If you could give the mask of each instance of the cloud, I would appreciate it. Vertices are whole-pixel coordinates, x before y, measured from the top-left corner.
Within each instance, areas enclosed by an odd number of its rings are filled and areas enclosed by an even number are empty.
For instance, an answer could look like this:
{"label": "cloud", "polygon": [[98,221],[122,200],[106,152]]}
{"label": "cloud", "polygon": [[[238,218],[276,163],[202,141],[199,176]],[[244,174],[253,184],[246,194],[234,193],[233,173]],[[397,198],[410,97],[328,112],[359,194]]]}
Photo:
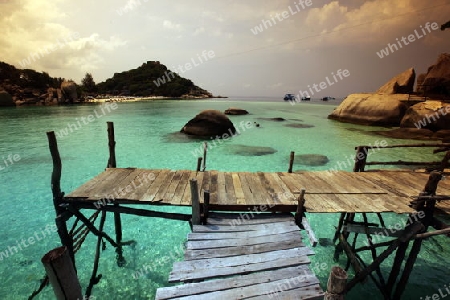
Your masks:
{"label": "cloud", "polygon": [[163,23],[163,27],[170,30],[181,31],[182,29],[182,28],[181,24],[172,23],[172,22],[168,20],[164,20]]}

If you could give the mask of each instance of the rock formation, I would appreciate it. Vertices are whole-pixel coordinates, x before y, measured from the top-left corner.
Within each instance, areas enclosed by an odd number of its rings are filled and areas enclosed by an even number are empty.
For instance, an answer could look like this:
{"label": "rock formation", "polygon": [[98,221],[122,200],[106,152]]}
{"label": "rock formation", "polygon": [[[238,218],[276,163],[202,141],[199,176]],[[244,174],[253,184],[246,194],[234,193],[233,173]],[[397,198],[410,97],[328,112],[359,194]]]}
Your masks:
{"label": "rock formation", "polygon": [[434,95],[450,95],[450,54],[446,53],[442,53],[438,58],[437,63],[429,67],[426,74],[420,74],[418,78],[417,87],[417,92],[424,94],[425,96]]}
{"label": "rock formation", "polygon": [[180,132],[191,135],[208,138],[225,137],[224,134],[230,136],[236,133],[236,130],[233,124],[227,116],[221,112],[217,110],[204,110],[197,115],[187,123],[183,127]]}
{"label": "rock formation", "polygon": [[432,101],[434,100],[418,103],[410,107],[406,112],[401,122],[400,127],[407,128],[415,128],[422,129],[420,128],[428,129],[432,131],[436,131],[440,130],[449,129],[450,121],[450,104],[439,101]]}
{"label": "rock formation", "polygon": [[380,87],[376,93],[383,94],[408,94],[413,92],[413,90],[415,79],[415,72],[413,68],[411,68],[396,76],[389,81],[381,87]]}
{"label": "rock formation", "polygon": [[247,115],[248,113],[248,111],[244,109],[232,107],[231,107],[224,111],[224,113],[227,115]]}
{"label": "rock formation", "polygon": [[15,106],[15,104],[12,97],[8,92],[4,91],[0,91],[0,107],[11,106]]}
{"label": "rock formation", "polygon": [[72,81],[63,81],[61,84],[61,90],[63,98],[62,101],[63,102],[73,103],[78,101],[77,88],[76,83]]}
{"label": "rock formation", "polygon": [[402,94],[350,94],[328,117],[329,119],[365,125],[384,126],[399,126],[402,118],[407,109],[407,105],[399,101],[408,99],[408,95]]}

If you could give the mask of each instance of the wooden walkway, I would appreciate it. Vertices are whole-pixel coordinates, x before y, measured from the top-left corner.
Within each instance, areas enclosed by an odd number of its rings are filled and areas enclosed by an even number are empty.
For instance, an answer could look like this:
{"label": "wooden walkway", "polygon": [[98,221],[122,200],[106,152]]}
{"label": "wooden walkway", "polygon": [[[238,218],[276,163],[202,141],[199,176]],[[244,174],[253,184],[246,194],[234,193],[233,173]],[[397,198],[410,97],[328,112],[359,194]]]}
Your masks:
{"label": "wooden walkway", "polygon": [[[426,184],[429,175],[424,173],[404,171],[356,172],[339,171],[335,172],[323,171],[293,173],[275,172],[271,173],[259,172],[222,172],[214,171],[198,172],[186,170],[158,170],[127,168],[110,168],[100,174],[66,196],[62,201],[71,202],[94,203],[106,198],[121,204],[180,205],[191,205],[191,195],[189,187],[189,179],[197,178],[200,196],[203,190],[209,190],[211,210],[246,211],[251,207],[268,205],[274,210],[291,212],[296,210],[298,195],[302,188],[306,188],[305,203],[306,211],[312,213],[335,212],[384,212],[409,213],[413,211],[407,204],[420,193]],[[439,185],[437,195],[449,194],[450,181],[442,180]],[[437,205],[437,210],[449,214],[450,210],[450,201],[443,201]]]}
{"label": "wooden walkway", "polygon": [[323,299],[323,291],[319,285],[319,281],[309,268],[310,261],[307,256],[315,253],[303,244],[299,230],[295,224],[293,216],[289,214],[260,214],[243,220],[241,214],[214,214],[208,216],[208,225],[193,226],[193,232],[188,235],[187,247],[184,261],[174,263],[172,271],[169,276],[169,283],[195,282],[169,287],[158,288],[155,299],[194,299],[198,300],[223,299]]}

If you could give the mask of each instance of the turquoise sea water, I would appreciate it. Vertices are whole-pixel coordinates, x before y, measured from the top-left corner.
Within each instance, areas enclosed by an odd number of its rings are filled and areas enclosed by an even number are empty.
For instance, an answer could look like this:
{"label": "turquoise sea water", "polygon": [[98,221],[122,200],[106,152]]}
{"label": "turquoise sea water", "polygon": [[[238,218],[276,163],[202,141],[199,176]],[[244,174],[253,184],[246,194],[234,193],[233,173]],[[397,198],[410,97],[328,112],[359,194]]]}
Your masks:
{"label": "turquoise sea water", "polygon": [[[66,136],[57,138],[63,165],[62,190],[68,193],[104,170],[108,156],[106,121],[113,121],[115,125],[117,163],[118,167],[185,169],[195,169],[199,142],[183,139],[176,134],[188,120],[204,109],[224,109],[235,106],[247,109],[251,115],[230,117],[235,125],[245,122],[257,122],[262,126],[250,128],[214,147],[208,152],[207,169],[226,171],[287,171],[290,150],[300,154],[323,154],[330,159],[325,166],[311,167],[298,165],[293,169],[314,170],[326,170],[340,165],[351,171],[351,165],[344,165],[354,154],[354,147],[361,144],[373,144],[384,141],[389,144],[412,142],[389,139],[368,133],[372,128],[330,121],[325,117],[337,106],[335,102],[326,103],[318,102],[291,104],[280,101],[228,99],[223,100],[179,101],[174,100],[128,103],[119,103],[117,109],[103,112],[99,104],[85,106],[0,108],[0,170],[0,200],[2,212],[0,219],[0,299],[26,299],[39,284],[45,273],[40,260],[45,253],[59,245],[59,239],[53,228],[55,214],[53,209],[50,182],[52,166],[46,135],[46,131],[60,132],[83,117],[94,115],[92,122],[83,123]],[[181,249],[189,231],[188,224],[178,221],[132,216],[122,216],[124,240],[137,240],[137,245],[125,248],[124,253],[128,263],[123,269],[116,266],[114,248],[110,246],[102,253],[99,271],[104,277],[94,288],[93,295],[98,299],[153,299],[156,289],[165,285],[173,262],[182,259]],[[418,299],[435,293],[449,283],[450,273],[447,266],[450,256],[450,248],[445,237],[434,237],[425,242],[403,299]],[[90,279],[96,240],[91,234],[76,256],[79,278],[84,289]],[[338,219],[337,214],[308,214],[310,222],[318,238],[332,238]],[[330,267],[336,264],[333,260],[334,247],[317,245],[312,265],[325,264],[326,268],[313,268],[324,288]],[[413,151],[402,149],[375,152],[372,159],[381,160],[400,159],[431,160],[430,150]],[[373,283],[369,282],[354,289],[347,299],[382,299]],[[239,145],[273,147],[277,153],[263,156],[243,156],[234,154]],[[49,286],[36,299],[54,299],[53,292]],[[189,212],[188,208],[159,207],[163,211]],[[393,224],[406,216],[386,215],[387,222]],[[149,266],[146,274],[135,279],[135,273],[145,265]],[[311,124],[312,128],[291,128],[284,124]],[[113,222],[110,216],[106,223],[106,230],[113,236]],[[273,122],[261,118],[284,117],[286,122]],[[21,158],[12,164],[7,160],[9,154]],[[381,269],[386,271],[390,264],[389,259]],[[346,265],[343,254],[339,265]]]}

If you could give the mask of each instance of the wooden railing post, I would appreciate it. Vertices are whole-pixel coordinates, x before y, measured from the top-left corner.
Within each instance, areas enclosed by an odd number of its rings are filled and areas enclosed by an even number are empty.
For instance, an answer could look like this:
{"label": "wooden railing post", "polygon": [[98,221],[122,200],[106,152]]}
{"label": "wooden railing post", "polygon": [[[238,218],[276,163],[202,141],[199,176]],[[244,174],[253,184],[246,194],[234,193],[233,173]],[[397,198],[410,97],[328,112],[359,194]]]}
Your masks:
{"label": "wooden railing post", "polygon": [[207,150],[208,149],[207,146],[207,142],[204,142],[203,160],[203,162],[202,171],[204,172],[206,168],[206,164]]}
{"label": "wooden railing post", "polygon": [[290,152],[290,157],[289,164],[288,173],[292,173],[293,165],[295,156],[295,152],[293,151]]}
{"label": "wooden railing post", "polygon": [[366,164],[368,147],[364,146],[358,146],[358,147],[354,149],[356,150],[355,163],[353,170],[353,172],[364,172],[365,166]]}
{"label": "wooden railing post", "polygon": [[207,190],[205,190],[204,193],[203,213],[203,224],[207,224],[207,221],[209,213],[209,208],[210,196],[210,192]]}
{"label": "wooden railing post", "polygon": [[192,205],[192,220],[191,218],[192,225],[200,225],[201,221],[200,203],[199,198],[198,187],[197,180],[195,179],[191,179],[190,182],[191,197]]}

